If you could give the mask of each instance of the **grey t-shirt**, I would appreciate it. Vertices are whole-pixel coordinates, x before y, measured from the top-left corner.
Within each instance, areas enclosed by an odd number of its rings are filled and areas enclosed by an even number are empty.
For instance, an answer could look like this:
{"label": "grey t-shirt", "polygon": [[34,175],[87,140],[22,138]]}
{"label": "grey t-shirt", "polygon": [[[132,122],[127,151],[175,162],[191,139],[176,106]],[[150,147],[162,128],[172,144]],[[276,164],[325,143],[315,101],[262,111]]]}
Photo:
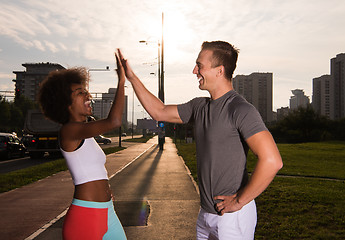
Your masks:
{"label": "grey t-shirt", "polygon": [[246,166],[246,159],[248,151],[248,147],[244,140],[259,132],[267,130],[260,115],[254,106],[249,103],[241,96],[233,90],[215,100],[205,97],[195,98],[184,104],[178,105],[178,112],[181,118],[184,123],[193,122],[194,126],[196,143],[198,178],[200,194],[201,206],[204,210],[210,213],[218,213],[213,206],[217,203],[213,198],[219,195],[233,195],[242,187],[246,185],[248,178]]}

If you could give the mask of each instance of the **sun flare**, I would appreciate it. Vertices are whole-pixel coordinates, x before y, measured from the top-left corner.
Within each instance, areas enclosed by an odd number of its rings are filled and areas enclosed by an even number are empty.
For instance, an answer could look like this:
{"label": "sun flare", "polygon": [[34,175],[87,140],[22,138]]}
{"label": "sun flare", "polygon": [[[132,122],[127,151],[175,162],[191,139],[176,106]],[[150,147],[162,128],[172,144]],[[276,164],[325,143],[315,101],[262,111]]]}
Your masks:
{"label": "sun flare", "polygon": [[192,32],[188,25],[186,18],[182,13],[175,11],[168,11],[164,12],[163,31],[164,41],[166,54],[175,58],[177,58],[183,47],[187,44],[192,40]]}

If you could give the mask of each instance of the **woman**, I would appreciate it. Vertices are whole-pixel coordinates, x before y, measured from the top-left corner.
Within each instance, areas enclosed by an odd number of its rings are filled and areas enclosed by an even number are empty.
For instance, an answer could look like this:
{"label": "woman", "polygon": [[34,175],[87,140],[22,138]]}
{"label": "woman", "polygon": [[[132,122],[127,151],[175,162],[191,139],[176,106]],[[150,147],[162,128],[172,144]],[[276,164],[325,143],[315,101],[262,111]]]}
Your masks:
{"label": "woman", "polygon": [[123,228],[114,210],[110,188],[108,182],[107,172],[104,165],[106,161],[106,156],[93,137],[101,134],[121,126],[124,101],[124,91],[125,77],[122,65],[118,54],[115,53],[117,65],[117,72],[119,80],[114,101],[107,118],[97,121],[87,122],[87,118],[92,114],[91,101],[91,96],[86,88],[88,84],[88,76],[87,71],[83,68],[78,68],[55,71],[49,74],[47,78],[41,83],[38,99],[42,110],[46,117],[54,121],[62,124],[59,137],[61,151],[65,158],[74,182],[75,187],[74,198],[65,218],[63,229],[63,236],[64,240],[77,239],[126,239]]}

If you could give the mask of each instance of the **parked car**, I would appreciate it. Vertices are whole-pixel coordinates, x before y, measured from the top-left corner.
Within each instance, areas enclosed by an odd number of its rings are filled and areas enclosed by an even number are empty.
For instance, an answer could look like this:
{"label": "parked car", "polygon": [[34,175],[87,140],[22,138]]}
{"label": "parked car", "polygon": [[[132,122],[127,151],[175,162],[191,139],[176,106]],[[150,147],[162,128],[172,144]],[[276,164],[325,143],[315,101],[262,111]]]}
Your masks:
{"label": "parked car", "polygon": [[31,135],[24,135],[21,140],[21,141],[24,145],[26,148],[27,148],[32,141],[33,140],[33,136]]}
{"label": "parked car", "polygon": [[128,135],[125,133],[123,133],[120,135],[126,137]]}
{"label": "parked car", "polygon": [[16,135],[17,134],[7,133],[0,133],[0,158],[3,159],[10,159],[15,156],[22,157],[26,156],[25,155],[26,149],[24,145]]}
{"label": "parked car", "polygon": [[111,143],[111,139],[109,138],[107,138],[101,135],[97,135],[99,136],[94,137],[97,143],[109,144]]}

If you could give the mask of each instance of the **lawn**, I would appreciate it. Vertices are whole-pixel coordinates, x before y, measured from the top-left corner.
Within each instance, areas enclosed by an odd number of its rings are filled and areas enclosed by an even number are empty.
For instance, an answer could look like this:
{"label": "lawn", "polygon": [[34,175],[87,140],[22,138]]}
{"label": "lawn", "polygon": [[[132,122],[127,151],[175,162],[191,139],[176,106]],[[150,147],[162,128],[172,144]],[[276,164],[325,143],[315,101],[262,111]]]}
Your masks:
{"label": "lawn", "polygon": [[[258,211],[258,221],[256,230],[255,239],[344,239],[345,233],[345,208],[343,208],[345,192],[345,142],[325,142],[321,143],[285,144],[277,144],[283,159],[284,165],[279,174],[267,189],[256,200]],[[197,182],[196,172],[195,144],[191,144],[177,143],[178,152],[183,158]],[[248,169],[250,173],[253,169],[256,161],[254,156],[251,152],[248,157]]]}
{"label": "lawn", "polygon": [[145,137],[143,136],[139,138],[138,137],[132,138],[128,138],[122,141],[127,142],[132,142],[141,143],[145,143],[154,136],[147,136]]}
{"label": "lawn", "polygon": [[[283,175],[298,176],[307,176],[316,177],[333,178],[345,180],[345,142],[323,142],[319,143],[312,143],[290,144],[277,144],[285,166],[280,170],[279,174]],[[250,152],[248,158],[248,168],[250,172],[255,166],[255,156]]]}

